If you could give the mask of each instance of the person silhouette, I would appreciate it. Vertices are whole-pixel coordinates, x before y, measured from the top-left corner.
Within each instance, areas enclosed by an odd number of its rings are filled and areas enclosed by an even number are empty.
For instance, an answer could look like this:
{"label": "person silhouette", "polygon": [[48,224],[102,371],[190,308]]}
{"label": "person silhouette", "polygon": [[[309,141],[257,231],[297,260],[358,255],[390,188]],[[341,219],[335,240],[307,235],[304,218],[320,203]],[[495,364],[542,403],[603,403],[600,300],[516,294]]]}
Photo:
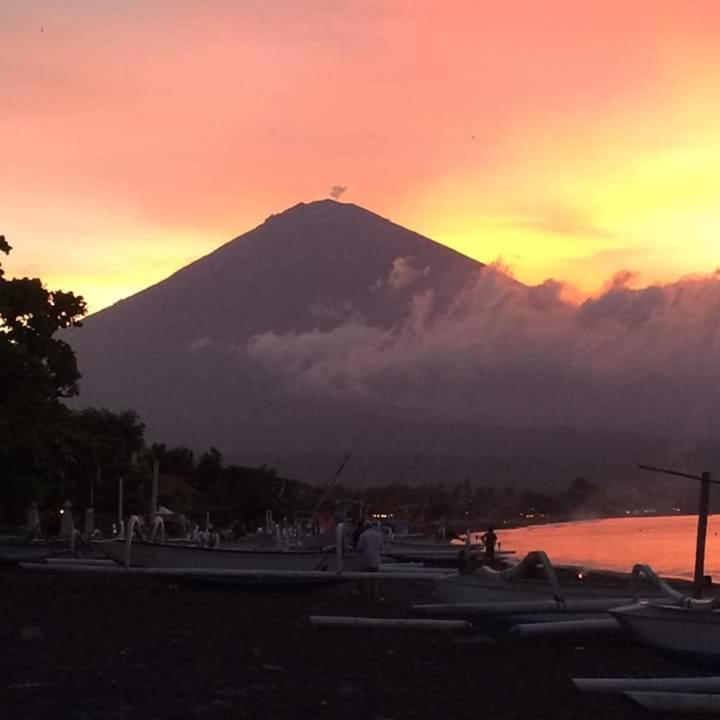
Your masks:
{"label": "person silhouette", "polygon": [[481,536],[481,540],[485,547],[485,558],[488,563],[493,560],[495,556],[495,548],[497,541],[497,537],[492,526],[488,526],[488,531]]}

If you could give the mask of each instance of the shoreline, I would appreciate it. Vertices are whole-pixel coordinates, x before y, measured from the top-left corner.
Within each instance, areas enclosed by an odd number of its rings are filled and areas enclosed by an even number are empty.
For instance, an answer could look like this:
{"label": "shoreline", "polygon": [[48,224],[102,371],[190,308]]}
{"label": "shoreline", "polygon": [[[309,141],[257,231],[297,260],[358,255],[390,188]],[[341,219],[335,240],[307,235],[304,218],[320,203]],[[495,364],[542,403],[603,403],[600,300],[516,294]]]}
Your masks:
{"label": "shoreline", "polygon": [[[535,527],[549,527],[568,524],[609,520],[650,520],[654,518],[661,519],[688,517],[697,517],[697,512],[660,514],[626,515],[618,515],[576,518],[543,522],[505,525],[496,527],[497,532]],[[707,517],[720,516],[720,511],[714,513],[710,513]],[[482,532],[482,530],[474,530],[470,532],[477,533]]]}

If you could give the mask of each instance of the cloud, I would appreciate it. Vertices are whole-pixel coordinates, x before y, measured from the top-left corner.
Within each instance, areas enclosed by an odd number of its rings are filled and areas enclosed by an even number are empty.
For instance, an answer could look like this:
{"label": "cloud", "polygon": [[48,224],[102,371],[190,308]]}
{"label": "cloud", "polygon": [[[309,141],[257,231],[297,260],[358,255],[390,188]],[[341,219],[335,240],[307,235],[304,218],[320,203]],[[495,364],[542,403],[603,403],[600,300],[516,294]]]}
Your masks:
{"label": "cloud", "polygon": [[424,276],[428,276],[430,271],[429,267],[420,268],[416,264],[416,260],[410,256],[398,257],[393,260],[391,269],[386,281],[388,286],[394,289],[400,289],[411,284],[418,278]]}
{"label": "cloud", "polygon": [[346,186],[334,185],[331,189],[329,194],[333,199],[338,200],[348,189]]}
{"label": "cloud", "polygon": [[279,379],[290,393],[403,406],[430,416],[470,422],[521,427],[560,425],[581,428],[671,434],[677,438],[706,435],[720,398],[720,276],[687,279],[675,284],[635,290],[626,286],[628,276],[618,276],[605,293],[578,306],[563,300],[563,284],[553,281],[527,288],[488,266],[440,312],[431,289],[411,296],[403,322],[388,330],[368,324],[355,316],[326,332],[278,334],[271,332],[252,338],[245,351]]}
{"label": "cloud", "polygon": [[208,337],[200,337],[193,340],[189,343],[189,348],[192,352],[196,352],[204,349],[209,347],[212,343],[212,339]]}
{"label": "cloud", "polygon": [[618,289],[630,287],[634,281],[638,280],[639,274],[638,272],[627,270],[623,270],[615,273],[610,280],[605,286],[603,290],[605,292]]}

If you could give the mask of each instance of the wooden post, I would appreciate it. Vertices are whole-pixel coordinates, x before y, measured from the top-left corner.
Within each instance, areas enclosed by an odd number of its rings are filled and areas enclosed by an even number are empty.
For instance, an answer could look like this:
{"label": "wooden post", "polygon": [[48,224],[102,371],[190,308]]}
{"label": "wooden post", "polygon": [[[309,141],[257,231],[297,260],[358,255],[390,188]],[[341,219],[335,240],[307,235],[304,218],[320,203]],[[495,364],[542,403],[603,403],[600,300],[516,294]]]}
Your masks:
{"label": "wooden post", "polygon": [[151,517],[153,520],[157,513],[158,503],[159,470],[159,458],[153,458],[152,484],[151,507]]}
{"label": "wooden post", "polygon": [[101,468],[99,464],[97,464],[94,476],[91,475],[90,488],[90,500],[89,507],[94,509],[95,483],[99,484],[101,479]]}
{"label": "wooden post", "polygon": [[72,504],[68,499],[63,505],[61,511],[60,536],[72,538],[74,533],[74,524],[72,510]]}
{"label": "wooden post", "polygon": [[33,501],[30,506],[27,513],[26,526],[27,530],[31,531],[40,529],[40,520],[37,502]]}
{"label": "wooden post", "polygon": [[343,547],[344,525],[343,523],[338,523],[336,530],[336,570],[340,575],[343,571]]}
{"label": "wooden post", "polygon": [[121,475],[118,479],[118,514],[117,518],[118,522],[118,532],[121,533],[121,527],[123,524],[123,517],[124,511],[123,506],[124,500],[123,496],[124,484],[123,478]]}
{"label": "wooden post", "polygon": [[697,537],[695,565],[694,586],[694,596],[698,599],[702,597],[704,581],[704,571],[705,551],[709,506],[711,475],[709,472],[703,472],[701,479],[701,486],[698,516]]}
{"label": "wooden post", "polygon": [[91,507],[86,509],[85,514],[85,536],[87,541],[91,541],[94,529],[94,509]]}

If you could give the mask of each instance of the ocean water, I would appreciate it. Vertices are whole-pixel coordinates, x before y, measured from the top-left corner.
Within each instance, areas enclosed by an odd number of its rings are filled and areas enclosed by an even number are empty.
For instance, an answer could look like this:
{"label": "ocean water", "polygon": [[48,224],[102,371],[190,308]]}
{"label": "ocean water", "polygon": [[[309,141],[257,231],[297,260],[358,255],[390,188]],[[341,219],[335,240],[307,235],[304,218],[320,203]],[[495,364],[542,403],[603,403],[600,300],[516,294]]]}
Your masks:
{"label": "ocean water", "polygon": [[[496,530],[502,550],[516,550],[519,557],[532,550],[544,550],[554,564],[571,564],[593,569],[605,569],[630,572],[635,563],[648,563],[659,575],[691,579],[694,573],[697,520],[696,516],[675,516],[670,517],[618,518],[582,521],[535,526],[506,530]],[[706,550],[705,573],[720,583],[720,515],[713,515],[709,518]]]}

